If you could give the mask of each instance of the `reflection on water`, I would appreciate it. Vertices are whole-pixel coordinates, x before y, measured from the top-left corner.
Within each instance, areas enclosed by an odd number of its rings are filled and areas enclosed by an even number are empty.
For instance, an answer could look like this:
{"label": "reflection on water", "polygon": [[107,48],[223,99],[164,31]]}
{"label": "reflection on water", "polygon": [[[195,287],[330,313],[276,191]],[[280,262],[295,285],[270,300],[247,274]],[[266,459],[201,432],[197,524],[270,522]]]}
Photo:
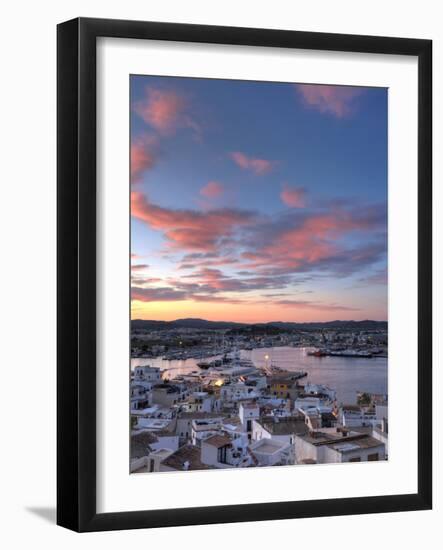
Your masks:
{"label": "reflection on water", "polygon": [[[257,367],[266,365],[265,355],[269,356],[268,362],[285,369],[297,371],[302,370],[308,372],[308,377],[302,380],[314,383],[321,383],[336,389],[338,400],[347,403],[355,403],[357,391],[362,391],[387,394],[387,358],[371,358],[315,357],[307,355],[307,351],[312,348],[275,347],[273,348],[259,348],[251,351],[243,350],[241,356],[252,360]],[[131,360],[131,368],[140,365],[149,365],[159,367],[164,371],[164,378],[169,378],[194,371],[200,371],[196,364],[202,359],[189,359],[181,361],[167,361],[160,358],[148,359],[135,358]],[[206,362],[213,358],[206,358]]]}

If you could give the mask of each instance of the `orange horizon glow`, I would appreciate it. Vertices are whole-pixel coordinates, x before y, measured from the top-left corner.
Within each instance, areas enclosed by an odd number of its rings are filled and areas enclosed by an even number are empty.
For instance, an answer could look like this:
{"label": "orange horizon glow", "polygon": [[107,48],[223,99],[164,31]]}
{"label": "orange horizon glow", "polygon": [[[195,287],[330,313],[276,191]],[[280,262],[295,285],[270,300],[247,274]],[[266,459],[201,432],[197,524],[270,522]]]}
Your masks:
{"label": "orange horizon glow", "polygon": [[380,321],[386,321],[381,307],[378,311],[375,307],[372,315],[367,315],[368,311],[361,312],[355,311],[341,312],[337,310],[329,311],[309,311],[309,306],[299,306],[288,308],[270,304],[235,304],[223,303],[217,304],[211,303],[205,304],[191,301],[169,302],[152,302],[146,303],[134,300],[131,307],[131,319],[170,321],[186,318],[198,318],[210,321],[248,323],[252,324],[282,321],[283,322],[325,322],[337,320],[351,320],[358,321],[370,319]]}

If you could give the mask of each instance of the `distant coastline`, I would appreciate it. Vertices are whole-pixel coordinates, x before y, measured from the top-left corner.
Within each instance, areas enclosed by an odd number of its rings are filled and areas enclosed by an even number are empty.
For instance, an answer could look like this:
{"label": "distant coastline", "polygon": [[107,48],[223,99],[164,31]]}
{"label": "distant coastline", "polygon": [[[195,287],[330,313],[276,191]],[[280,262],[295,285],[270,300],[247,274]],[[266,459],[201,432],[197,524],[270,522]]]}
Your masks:
{"label": "distant coastline", "polygon": [[186,318],[169,321],[135,319],[131,321],[131,329],[152,330],[167,330],[183,328],[209,330],[220,330],[258,328],[271,328],[284,330],[335,329],[362,330],[386,330],[388,326],[388,321],[364,320],[360,321],[348,320],[338,320],[323,322],[285,322],[277,321],[265,323],[243,323],[224,321],[210,321],[203,319]]}

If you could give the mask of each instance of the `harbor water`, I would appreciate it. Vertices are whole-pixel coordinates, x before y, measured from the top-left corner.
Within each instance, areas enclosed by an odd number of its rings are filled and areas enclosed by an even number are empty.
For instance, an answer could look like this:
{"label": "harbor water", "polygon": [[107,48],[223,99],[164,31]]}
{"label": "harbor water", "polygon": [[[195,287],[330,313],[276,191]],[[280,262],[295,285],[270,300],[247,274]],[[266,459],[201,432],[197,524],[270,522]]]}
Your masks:
{"label": "harbor water", "polygon": [[[281,347],[259,348],[251,350],[241,350],[241,357],[251,359],[257,368],[272,364],[289,371],[307,371],[307,377],[301,382],[319,383],[324,384],[336,390],[338,402],[355,403],[357,391],[386,394],[388,393],[388,379],[387,358],[328,357],[316,357],[306,354],[312,348]],[[131,358],[131,368],[141,365],[148,365],[160,368],[163,372],[163,378],[169,379],[179,375],[201,370],[197,365],[202,359],[175,360],[171,361],[155,358]],[[208,357],[204,361],[213,360]]]}

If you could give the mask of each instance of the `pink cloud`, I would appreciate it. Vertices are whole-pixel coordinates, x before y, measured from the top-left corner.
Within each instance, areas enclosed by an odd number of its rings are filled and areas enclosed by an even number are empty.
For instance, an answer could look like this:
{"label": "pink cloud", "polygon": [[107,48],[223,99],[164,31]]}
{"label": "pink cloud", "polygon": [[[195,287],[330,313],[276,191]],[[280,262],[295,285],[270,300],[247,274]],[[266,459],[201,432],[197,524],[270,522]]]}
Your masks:
{"label": "pink cloud", "polygon": [[153,136],[143,135],[134,139],[131,145],[131,183],[136,183],[144,172],[150,169],[155,165],[156,159],[156,141]]}
{"label": "pink cloud", "polygon": [[162,282],[162,279],[157,277],[145,277],[131,276],[131,283],[137,286],[146,285]]}
{"label": "pink cloud", "polygon": [[175,126],[179,117],[183,112],[185,105],[184,99],[173,91],[169,91],[152,88],[147,88],[147,97],[142,101],[135,105],[136,112],[142,117],[144,121],[148,123],[155,128],[163,132],[170,132]]}
{"label": "pink cloud", "polygon": [[186,298],[186,293],[182,291],[179,291],[169,287],[145,288],[144,287],[132,286],[131,291],[131,299],[144,302],[157,302],[185,300]]}
{"label": "pink cloud", "polygon": [[222,258],[215,260],[206,261],[206,262],[200,264],[200,265],[213,266],[224,266],[231,265],[235,264],[239,262],[239,260],[235,258],[223,258],[222,256]]}
{"label": "pink cloud", "polygon": [[184,255],[181,259],[181,263],[178,265],[178,269],[185,270],[194,269],[200,267],[217,267],[228,266],[239,263],[239,260],[231,255],[227,256],[219,256],[220,251],[219,251],[216,253],[193,253]]}
{"label": "pink cloud", "polygon": [[354,219],[350,216],[342,212],[342,216],[326,214],[313,216],[305,220],[301,227],[290,230],[280,236],[279,240],[265,251],[276,254],[276,256],[281,258],[281,263],[292,262],[296,266],[306,262],[308,264],[329,258],[338,253],[338,248],[337,239],[342,235],[350,231],[362,228],[365,224]]}
{"label": "pink cloud", "polygon": [[228,292],[247,292],[251,291],[286,287],[291,280],[286,276],[280,277],[255,276],[243,278],[229,276],[218,269],[204,267],[200,267],[199,269],[188,275],[183,276],[181,280],[191,280],[193,283],[173,282],[176,286],[183,289],[187,288],[192,290],[197,285],[198,290],[203,291],[207,294],[211,293]]}
{"label": "pink cloud", "polygon": [[200,190],[200,194],[207,198],[216,198],[220,196],[224,192],[224,188],[223,185],[218,182],[214,181],[210,181]]}
{"label": "pink cloud", "polygon": [[131,270],[134,271],[143,271],[149,268],[149,265],[147,264],[134,264],[136,265],[131,265]]}
{"label": "pink cloud", "polygon": [[346,311],[359,311],[359,308],[349,307],[344,305],[319,302],[303,300],[288,299],[286,300],[278,300],[273,302],[284,307],[293,307],[303,309],[321,311],[325,312]]}
{"label": "pink cloud", "polygon": [[211,252],[216,251],[221,240],[229,236],[239,227],[250,223],[254,216],[251,212],[235,209],[216,209],[208,211],[176,210],[161,207],[153,204],[140,192],[131,192],[131,212],[132,216],[146,223],[152,228],[163,232],[171,247],[185,250]]}
{"label": "pink cloud", "polygon": [[235,163],[241,168],[245,170],[249,170],[258,175],[264,175],[268,173],[272,170],[274,166],[274,162],[272,161],[260,158],[254,158],[249,156],[244,153],[236,151],[238,152],[231,152],[230,156]]}
{"label": "pink cloud", "polygon": [[146,88],[146,97],[142,100],[136,103],[134,107],[136,113],[147,123],[163,134],[174,134],[179,127],[187,127],[192,129],[196,134],[200,134],[200,127],[187,112],[188,102],[184,96],[172,90],[167,90],[151,87]]}
{"label": "pink cloud", "polygon": [[233,290],[237,290],[237,288],[232,288],[229,283],[229,279],[223,275],[223,274],[220,270],[211,268],[200,268],[198,272],[197,272],[187,277],[194,279],[198,279],[199,283],[208,286],[211,290],[222,291]]}
{"label": "pink cloud", "polygon": [[344,250],[340,238],[354,231],[364,231],[373,230],[377,225],[378,221],[370,213],[366,216],[351,213],[344,210],[333,210],[333,211],[321,214],[313,214],[305,218],[303,222],[295,227],[280,230],[263,244],[257,246],[255,250],[242,253],[242,258],[250,263],[245,266],[249,269],[257,269],[264,272],[270,269],[285,272],[289,270],[300,271],[323,265],[329,265],[335,261],[339,263],[334,266],[339,269],[341,263],[344,269],[346,263],[365,264],[377,255],[377,248],[359,248],[360,252],[351,253]]}
{"label": "pink cloud", "polygon": [[355,109],[355,99],[363,93],[362,88],[346,86],[320,85],[296,84],[295,87],[297,91],[301,96],[306,105],[323,113],[330,114],[338,118],[342,118],[351,115]]}
{"label": "pink cloud", "polygon": [[247,303],[246,301],[236,298],[217,295],[197,294],[192,295],[192,300],[196,302],[219,303],[239,304],[243,304]]}
{"label": "pink cloud", "polygon": [[386,267],[376,271],[376,272],[370,275],[360,279],[360,282],[367,283],[365,284],[387,285],[388,279],[388,274],[387,269]]}
{"label": "pink cloud", "polygon": [[301,208],[305,206],[305,190],[302,188],[298,188],[290,186],[285,183],[283,189],[280,194],[280,197],[283,203],[290,207],[295,208]]}
{"label": "pink cloud", "polygon": [[237,298],[215,295],[199,293],[195,294],[169,287],[162,287],[148,288],[137,286],[132,286],[131,291],[131,298],[133,301],[150,302],[165,302],[191,300],[195,302],[222,303],[238,304],[245,303],[243,300]]}

